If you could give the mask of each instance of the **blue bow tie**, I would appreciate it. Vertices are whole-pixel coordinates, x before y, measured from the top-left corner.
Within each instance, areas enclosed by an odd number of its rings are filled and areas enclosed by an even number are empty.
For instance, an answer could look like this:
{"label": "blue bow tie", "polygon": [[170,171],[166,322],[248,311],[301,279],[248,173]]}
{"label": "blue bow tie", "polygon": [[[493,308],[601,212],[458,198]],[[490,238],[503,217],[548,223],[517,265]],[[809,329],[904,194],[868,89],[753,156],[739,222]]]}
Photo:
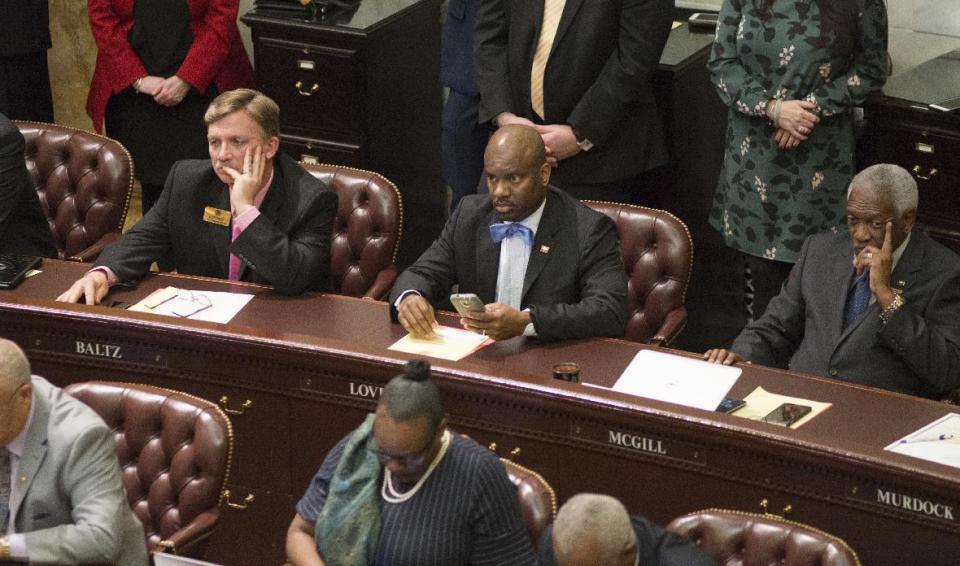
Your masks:
{"label": "blue bow tie", "polygon": [[490,234],[492,239],[495,243],[499,243],[505,238],[516,236],[521,237],[527,246],[533,246],[534,235],[532,230],[520,223],[514,222],[512,223],[497,223],[489,226]]}

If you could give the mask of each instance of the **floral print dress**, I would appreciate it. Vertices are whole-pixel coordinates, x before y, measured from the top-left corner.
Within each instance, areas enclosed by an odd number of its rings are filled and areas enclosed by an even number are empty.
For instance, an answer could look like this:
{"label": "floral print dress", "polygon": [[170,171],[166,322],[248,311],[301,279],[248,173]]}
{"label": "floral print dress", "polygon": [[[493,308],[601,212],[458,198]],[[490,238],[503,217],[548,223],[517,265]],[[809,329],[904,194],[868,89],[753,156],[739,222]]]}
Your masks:
{"label": "floral print dress", "polygon": [[[810,234],[839,228],[845,224],[846,189],[854,173],[854,127],[851,109],[864,101],[867,95],[881,88],[886,78],[887,21],[884,0],[859,0],[861,9],[854,55],[848,59],[832,56],[828,47],[820,45],[819,9],[816,0],[775,0],[767,20],[762,19],[752,0],[724,0],[716,37],[708,64],[713,82],[723,102],[729,107],[725,155],[709,223],[721,232],[728,245],[747,254],[785,262],[795,263],[804,239]],[[797,148],[780,150],[775,141],[776,127],[770,124],[765,111],[768,100],[773,99],[814,101],[821,121]]]}

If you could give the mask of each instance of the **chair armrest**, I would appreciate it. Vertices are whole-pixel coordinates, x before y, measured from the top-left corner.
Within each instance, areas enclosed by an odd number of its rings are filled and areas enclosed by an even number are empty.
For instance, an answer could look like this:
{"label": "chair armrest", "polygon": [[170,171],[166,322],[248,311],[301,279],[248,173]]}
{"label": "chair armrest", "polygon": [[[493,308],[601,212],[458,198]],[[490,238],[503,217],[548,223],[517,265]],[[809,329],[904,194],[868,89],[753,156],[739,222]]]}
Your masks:
{"label": "chair armrest", "polygon": [[209,537],[217,527],[220,513],[219,509],[213,509],[202,513],[187,525],[181,528],[165,539],[159,542],[153,550],[191,557],[196,557],[193,552],[202,553],[203,545],[197,545]]}
{"label": "chair armrest", "polygon": [[389,293],[397,277],[396,267],[391,265],[379,272],[374,282],[364,295],[364,298],[372,298],[378,300],[384,300]]}
{"label": "chair armrest", "polygon": [[119,239],[120,234],[115,232],[110,232],[101,237],[97,242],[87,248],[76,254],[67,258],[69,261],[82,262],[91,262],[95,261],[102,251],[109,245]]}
{"label": "chair armrest", "polygon": [[649,344],[659,346],[667,346],[673,342],[686,325],[687,313],[685,306],[682,306],[669,312],[666,317],[663,323],[656,333],[655,336],[648,341]]}

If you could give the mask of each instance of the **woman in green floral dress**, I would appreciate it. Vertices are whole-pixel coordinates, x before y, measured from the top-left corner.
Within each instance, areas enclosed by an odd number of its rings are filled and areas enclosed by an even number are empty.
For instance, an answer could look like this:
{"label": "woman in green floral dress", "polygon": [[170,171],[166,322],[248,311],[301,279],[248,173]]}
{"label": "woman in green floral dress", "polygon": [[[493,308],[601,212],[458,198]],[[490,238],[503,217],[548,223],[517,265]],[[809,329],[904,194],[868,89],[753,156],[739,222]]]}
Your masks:
{"label": "woman in green floral dress", "polygon": [[881,88],[886,78],[887,21],[884,0],[723,0],[716,40],[707,66],[722,101],[729,107],[726,151],[709,223],[723,234],[726,244],[744,253],[754,281],[754,316],[760,317],[769,299],[777,294],[807,235],[839,228],[845,224],[846,188],[854,172],[854,123],[852,108],[861,104],[867,95]]}

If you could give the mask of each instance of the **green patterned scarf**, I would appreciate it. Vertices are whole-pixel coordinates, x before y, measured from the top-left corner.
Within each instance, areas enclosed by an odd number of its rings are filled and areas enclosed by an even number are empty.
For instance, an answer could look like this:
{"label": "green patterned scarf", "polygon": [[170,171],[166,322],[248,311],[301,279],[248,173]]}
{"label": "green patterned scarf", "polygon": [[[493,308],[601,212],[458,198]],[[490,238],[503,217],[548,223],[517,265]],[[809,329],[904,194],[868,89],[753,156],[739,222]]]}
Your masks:
{"label": "green patterned scarf", "polygon": [[372,563],[375,556],[379,537],[380,507],[379,494],[381,474],[381,466],[375,453],[368,449],[375,442],[371,433],[375,414],[369,414],[363,424],[355,430],[345,447],[330,484],[326,502],[316,522],[315,539],[320,555],[328,566],[357,566]]}

